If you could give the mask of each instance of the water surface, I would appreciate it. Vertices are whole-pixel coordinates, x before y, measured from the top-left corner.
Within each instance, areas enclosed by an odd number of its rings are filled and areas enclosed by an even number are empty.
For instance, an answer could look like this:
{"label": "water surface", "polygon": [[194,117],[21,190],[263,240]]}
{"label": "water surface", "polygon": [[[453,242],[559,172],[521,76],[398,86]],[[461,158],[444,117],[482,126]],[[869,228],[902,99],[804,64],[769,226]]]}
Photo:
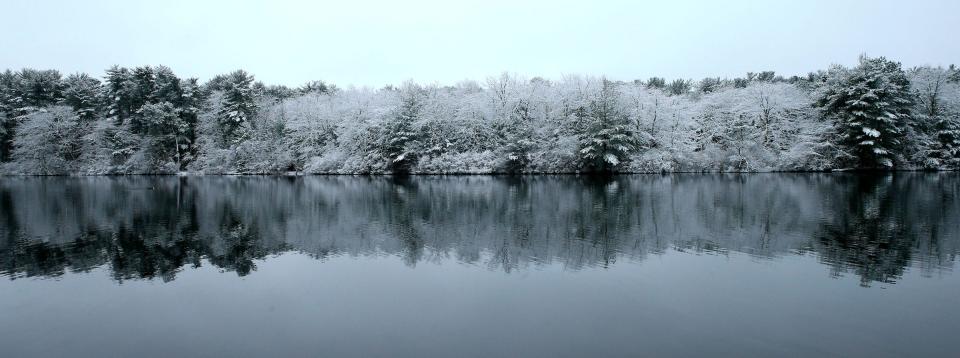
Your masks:
{"label": "water surface", "polygon": [[665,356],[956,356],[960,350],[954,337],[960,330],[960,280],[952,271],[960,245],[960,176],[956,173],[904,173],[885,175],[837,174],[651,175],[594,178],[570,176],[277,177],[70,177],[0,179],[0,322],[0,355],[14,357],[51,356],[103,357],[150,356]]}

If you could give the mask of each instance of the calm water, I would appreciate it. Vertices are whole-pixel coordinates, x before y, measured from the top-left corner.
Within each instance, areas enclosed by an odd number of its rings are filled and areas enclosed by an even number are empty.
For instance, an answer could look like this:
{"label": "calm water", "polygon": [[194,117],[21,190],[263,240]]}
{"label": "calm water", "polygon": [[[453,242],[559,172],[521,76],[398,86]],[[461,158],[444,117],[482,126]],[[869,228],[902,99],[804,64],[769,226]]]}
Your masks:
{"label": "calm water", "polygon": [[455,356],[459,357],[526,356],[960,356],[960,277],[952,273],[960,246],[960,174],[907,173],[894,175],[796,174],[625,176],[603,179],[568,176],[506,177],[241,177],[1,178],[0,189],[0,357],[331,356]]}

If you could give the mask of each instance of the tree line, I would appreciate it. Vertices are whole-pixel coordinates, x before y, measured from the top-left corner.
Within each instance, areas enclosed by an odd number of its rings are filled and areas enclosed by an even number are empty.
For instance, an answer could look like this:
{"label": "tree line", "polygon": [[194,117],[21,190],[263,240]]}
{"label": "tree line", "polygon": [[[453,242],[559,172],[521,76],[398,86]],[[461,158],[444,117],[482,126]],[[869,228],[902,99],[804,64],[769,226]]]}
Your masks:
{"label": "tree line", "polygon": [[176,76],[168,66],[110,67],[101,79],[81,73],[64,76],[56,70],[25,70],[0,72],[0,172],[7,174],[280,173],[497,173],[771,171],[805,171],[843,169],[960,169],[960,73],[955,66],[902,68],[900,62],[862,56],[855,67],[834,66],[802,76],[783,77],[767,70],[737,78],[707,78],[697,81],[656,77],[628,82],[570,75],[555,81],[504,74],[482,82],[465,81],[449,86],[407,83],[379,88],[342,88],[317,80],[296,88],[264,84],[242,70],[214,77],[205,83]]}

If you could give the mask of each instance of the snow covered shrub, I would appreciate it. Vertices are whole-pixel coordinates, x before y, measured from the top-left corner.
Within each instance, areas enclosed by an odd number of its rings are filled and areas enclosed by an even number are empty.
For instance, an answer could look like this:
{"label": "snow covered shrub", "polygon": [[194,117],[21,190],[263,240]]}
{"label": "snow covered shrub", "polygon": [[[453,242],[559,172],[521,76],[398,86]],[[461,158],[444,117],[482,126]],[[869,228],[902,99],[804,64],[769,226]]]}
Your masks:
{"label": "snow covered shrub", "polygon": [[950,78],[958,72],[954,69],[946,69],[938,67],[917,67],[908,72],[915,101],[910,137],[906,139],[909,146],[906,155],[913,163],[920,163],[921,167],[932,169],[960,169],[960,82]]}
{"label": "snow covered shrub", "polygon": [[55,106],[23,116],[13,141],[12,162],[9,166],[11,172],[25,174],[69,174],[77,171],[82,147],[82,139],[85,131],[70,107],[62,106]]}

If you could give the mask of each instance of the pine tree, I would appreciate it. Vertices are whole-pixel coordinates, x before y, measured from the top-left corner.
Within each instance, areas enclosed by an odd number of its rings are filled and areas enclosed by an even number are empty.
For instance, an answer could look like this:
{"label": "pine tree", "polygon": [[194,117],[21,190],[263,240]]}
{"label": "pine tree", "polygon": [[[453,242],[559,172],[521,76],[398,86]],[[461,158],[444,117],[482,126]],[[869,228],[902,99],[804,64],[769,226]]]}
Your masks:
{"label": "pine tree", "polygon": [[63,93],[64,103],[72,107],[79,120],[84,121],[90,121],[97,117],[98,100],[98,96],[100,92],[100,81],[84,73],[69,75],[64,82],[64,88]]}
{"label": "pine tree", "polygon": [[156,74],[153,68],[148,66],[141,66],[133,69],[131,77],[135,84],[136,88],[133,98],[133,107],[138,108],[144,104],[157,102],[156,93],[157,86],[156,79]]}
{"label": "pine tree", "polygon": [[14,73],[9,69],[0,74],[0,162],[4,162],[9,161],[13,146],[12,143],[16,117],[14,113],[15,108],[19,107],[15,101],[14,88],[16,79]]}
{"label": "pine tree", "polygon": [[171,69],[165,66],[158,66],[152,70],[154,75],[153,84],[153,91],[149,96],[157,103],[167,102],[176,105],[180,102],[183,95],[181,85],[181,80],[175,75]]}
{"label": "pine tree", "polygon": [[401,92],[401,103],[396,113],[391,120],[387,122],[384,128],[385,132],[385,139],[382,150],[389,170],[394,173],[405,173],[410,171],[419,158],[416,146],[419,142],[417,135],[412,125],[418,118],[423,105],[421,98],[423,90],[418,86],[413,84],[406,84]]}
{"label": "pine tree", "polygon": [[13,142],[15,138],[18,124],[25,116],[55,103],[61,99],[62,86],[60,72],[53,70],[44,70],[24,69],[15,73],[8,70],[0,76],[0,112],[4,112],[0,120],[0,161],[6,162],[12,158]]}
{"label": "pine tree", "polygon": [[[55,70],[42,70],[24,69],[16,74],[15,79],[14,91],[15,101],[23,108],[31,108],[35,109],[45,107],[54,104],[60,100],[62,95],[62,87],[61,76],[59,72]],[[17,115],[22,115],[27,113],[27,109],[21,109]]]}
{"label": "pine tree", "polygon": [[257,105],[255,101],[256,94],[252,86],[255,78],[242,70],[238,70],[226,76],[221,85],[223,89],[223,96],[220,104],[221,108],[218,112],[218,120],[224,135],[224,139],[228,142],[234,142],[243,136],[243,130],[249,128],[251,119],[257,110]]}
{"label": "pine tree", "polygon": [[945,167],[955,169],[960,168],[960,120],[955,116],[940,116],[934,126],[934,140],[929,150],[928,157],[930,161],[929,165],[932,167]]}
{"label": "pine tree", "polygon": [[3,114],[13,116],[13,110],[16,105],[14,102],[14,89],[16,78],[15,74],[9,69],[1,73],[0,74],[0,114]]}
{"label": "pine tree", "polygon": [[614,84],[604,79],[601,90],[597,96],[591,101],[587,110],[587,121],[585,130],[578,135],[580,168],[584,170],[598,172],[612,172],[628,161],[630,155],[637,149],[637,141],[629,123],[627,116],[620,111],[617,101],[618,94]]}
{"label": "pine tree", "polygon": [[667,92],[673,95],[680,95],[685,94],[690,91],[691,85],[691,81],[687,80],[680,79],[676,79],[669,84],[666,88]]}
{"label": "pine tree", "polygon": [[321,94],[329,94],[336,91],[336,86],[328,84],[326,82],[318,80],[310,81],[298,88],[298,92],[302,94],[316,93]]}
{"label": "pine tree", "polygon": [[815,104],[823,109],[825,114],[836,119],[838,130],[842,135],[841,145],[846,147],[857,159],[856,167],[864,168],[893,167],[901,148],[901,139],[904,125],[911,119],[910,107],[912,103],[910,91],[910,84],[900,64],[881,57],[872,59],[861,55],[859,66],[849,70],[835,69],[832,75],[838,76],[835,82],[826,86]]}
{"label": "pine tree", "polygon": [[176,143],[177,149],[177,157],[182,170],[186,164],[192,160],[198,149],[195,145],[197,138],[197,128],[199,121],[199,115],[202,107],[206,100],[205,92],[198,84],[197,78],[190,78],[180,82],[180,96],[179,101],[174,104],[177,106],[179,118],[178,123]]}
{"label": "pine tree", "polygon": [[646,82],[646,88],[649,89],[664,89],[666,86],[666,81],[664,78],[660,77],[650,77]]}
{"label": "pine tree", "polygon": [[504,142],[502,147],[503,161],[498,169],[510,173],[523,172],[531,163],[530,153],[534,150],[536,143],[534,139],[534,134],[528,101],[521,100],[509,117],[508,122],[501,129],[502,133],[501,136]]}
{"label": "pine tree", "polygon": [[104,102],[107,108],[106,117],[112,119],[116,124],[120,124],[126,121],[140,106],[135,106],[135,98],[137,87],[130,71],[126,68],[117,66],[113,66],[106,71],[105,82],[103,89]]}
{"label": "pine tree", "polygon": [[178,171],[182,163],[179,150],[181,120],[178,114],[178,109],[168,102],[150,103],[142,106],[139,112],[145,132],[143,136],[146,148],[151,157],[156,160],[158,164],[163,165],[171,161],[175,162]]}

